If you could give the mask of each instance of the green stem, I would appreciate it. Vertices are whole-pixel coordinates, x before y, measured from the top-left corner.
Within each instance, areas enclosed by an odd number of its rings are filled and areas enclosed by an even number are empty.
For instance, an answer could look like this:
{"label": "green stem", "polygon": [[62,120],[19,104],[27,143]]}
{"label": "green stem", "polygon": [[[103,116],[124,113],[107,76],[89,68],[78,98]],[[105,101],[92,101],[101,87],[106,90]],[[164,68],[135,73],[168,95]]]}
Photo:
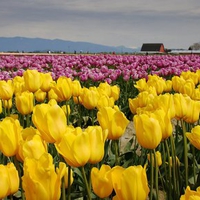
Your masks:
{"label": "green stem", "polygon": [[77,104],[78,108],[78,115],[79,113],[78,125],[80,128],[82,121],[82,111],[81,113],[82,109],[81,111],[81,106],[79,98],[79,96],[77,97],[78,101],[78,106]]}
{"label": "green stem", "polygon": [[68,106],[68,102],[66,100],[66,113],[67,117],[66,115],[67,119],[67,125],[69,125],[69,113]]}
{"label": "green stem", "polygon": [[155,174],[155,181],[156,195],[156,200],[158,200],[158,191],[159,193],[158,188],[158,161],[157,161],[155,149],[153,150],[154,160]]}
{"label": "green stem", "polygon": [[117,140],[112,141],[114,142],[115,148],[115,165],[119,165],[120,164],[119,161],[119,145],[118,147],[119,143],[118,142],[120,141]]}
{"label": "green stem", "polygon": [[[66,194],[65,189],[65,185],[64,176],[62,179],[62,200],[66,200]],[[68,195],[68,200],[70,200],[69,196]]]}
{"label": "green stem", "polygon": [[168,184],[169,187],[168,198],[170,200],[172,199],[172,194],[171,196],[172,192],[171,177],[171,173],[170,158],[170,154],[169,147],[167,141],[168,140],[163,141],[165,142],[165,146],[167,151],[168,167],[168,177],[169,183],[168,181],[169,186]]}
{"label": "green stem", "polygon": [[6,118],[7,116],[7,112],[6,108],[5,103],[6,100],[3,101],[2,99],[3,103],[3,113]]}
{"label": "green stem", "polygon": [[192,147],[193,161],[193,171],[194,185],[196,182],[196,173],[195,162],[196,164],[195,155],[195,148],[192,144],[191,149]]}
{"label": "green stem", "polygon": [[187,143],[187,139],[185,133],[186,133],[186,129],[185,124],[183,120],[181,120],[181,123],[183,132],[183,136],[184,150],[184,160],[185,174],[185,187],[189,186],[188,185],[188,156],[187,158],[188,154],[187,156],[188,152]]}
{"label": "green stem", "polygon": [[67,198],[68,196],[67,200],[71,200],[71,183],[70,185],[71,181],[71,166],[68,166],[68,183],[67,194]]}
{"label": "green stem", "polygon": [[94,109],[91,110],[92,116],[91,115],[92,120],[92,126],[94,126]]}
{"label": "green stem", "polygon": [[29,127],[30,125],[30,115],[28,113],[26,116],[26,127]]}
{"label": "green stem", "polygon": [[[172,134],[170,137],[171,148],[172,152],[171,154],[172,160],[172,168],[173,180],[174,188],[173,192],[174,190],[174,194],[176,197],[178,193],[179,195],[179,189],[177,188],[177,184],[176,184],[178,180],[175,178],[177,178],[176,175],[176,163],[177,165],[176,160],[176,154],[175,152],[174,139]],[[178,196],[177,199],[179,196],[178,194]]]}
{"label": "green stem", "polygon": [[165,145],[163,141],[161,144],[162,146],[162,151],[163,149],[162,153],[163,151],[163,157],[162,155],[163,159],[164,167],[164,172],[166,173],[164,173],[167,181],[167,170],[165,162],[166,164],[166,156]]}
{"label": "green stem", "polygon": [[153,191],[154,177],[153,163],[153,159],[152,150],[150,150],[150,200],[154,199],[153,198]]}
{"label": "green stem", "polygon": [[88,200],[92,200],[91,197],[91,192],[89,188],[88,182],[86,176],[84,166],[81,167],[83,178],[84,180],[87,193],[87,198]]}
{"label": "green stem", "polygon": [[21,199],[24,200],[25,200],[24,191],[23,192],[22,181],[22,177],[21,179],[22,175],[22,171],[20,167],[19,163],[15,156],[14,156],[13,160],[14,158],[14,163],[18,172],[19,177],[20,181],[21,195]]}
{"label": "green stem", "polygon": [[158,172],[160,179],[162,188],[164,188],[163,177],[159,169],[158,168]]}
{"label": "green stem", "polygon": [[8,196],[10,197],[10,200],[13,200],[13,195]]}

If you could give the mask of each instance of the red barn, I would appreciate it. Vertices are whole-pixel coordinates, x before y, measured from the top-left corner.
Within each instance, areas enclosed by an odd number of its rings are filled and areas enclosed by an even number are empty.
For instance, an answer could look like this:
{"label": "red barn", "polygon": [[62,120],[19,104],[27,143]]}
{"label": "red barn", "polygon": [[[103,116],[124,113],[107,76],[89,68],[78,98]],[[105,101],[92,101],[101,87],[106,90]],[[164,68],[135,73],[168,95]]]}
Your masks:
{"label": "red barn", "polygon": [[150,52],[155,52],[158,53],[156,52],[164,53],[165,51],[165,49],[163,43],[144,43],[141,48],[141,51]]}

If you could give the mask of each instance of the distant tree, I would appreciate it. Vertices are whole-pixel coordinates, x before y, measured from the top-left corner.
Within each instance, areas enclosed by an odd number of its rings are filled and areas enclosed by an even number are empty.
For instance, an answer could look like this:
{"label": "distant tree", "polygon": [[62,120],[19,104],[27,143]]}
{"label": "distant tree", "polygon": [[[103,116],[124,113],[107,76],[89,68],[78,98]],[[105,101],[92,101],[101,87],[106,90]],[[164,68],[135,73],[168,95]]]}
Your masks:
{"label": "distant tree", "polygon": [[195,43],[189,47],[189,50],[200,50],[200,43]]}

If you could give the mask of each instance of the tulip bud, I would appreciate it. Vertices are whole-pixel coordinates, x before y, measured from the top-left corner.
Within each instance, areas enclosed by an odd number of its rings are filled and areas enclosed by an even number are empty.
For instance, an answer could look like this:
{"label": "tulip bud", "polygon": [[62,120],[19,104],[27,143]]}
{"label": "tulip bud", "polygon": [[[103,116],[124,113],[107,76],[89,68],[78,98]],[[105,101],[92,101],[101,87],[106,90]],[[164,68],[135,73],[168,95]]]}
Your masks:
{"label": "tulip bud", "polygon": [[[156,157],[157,165],[160,166],[162,165],[162,160],[161,153],[158,151],[156,151],[155,155],[156,153]],[[150,154],[147,154],[147,157],[150,162]],[[153,161],[153,166],[155,167],[154,157],[154,155],[152,161],[153,159],[152,163]]]}

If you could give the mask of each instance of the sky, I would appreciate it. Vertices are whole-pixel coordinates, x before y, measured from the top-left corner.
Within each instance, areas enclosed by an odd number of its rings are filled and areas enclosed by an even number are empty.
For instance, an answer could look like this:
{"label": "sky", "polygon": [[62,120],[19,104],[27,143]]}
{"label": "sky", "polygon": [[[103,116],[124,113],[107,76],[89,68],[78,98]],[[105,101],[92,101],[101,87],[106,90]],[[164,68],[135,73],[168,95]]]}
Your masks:
{"label": "sky", "polygon": [[163,43],[166,48],[179,48],[188,49],[190,45],[200,41],[200,0],[0,0],[0,37],[14,37],[16,36],[34,38],[57,39],[72,41],[80,41],[111,46],[124,46],[134,48],[141,47],[143,43]]}

